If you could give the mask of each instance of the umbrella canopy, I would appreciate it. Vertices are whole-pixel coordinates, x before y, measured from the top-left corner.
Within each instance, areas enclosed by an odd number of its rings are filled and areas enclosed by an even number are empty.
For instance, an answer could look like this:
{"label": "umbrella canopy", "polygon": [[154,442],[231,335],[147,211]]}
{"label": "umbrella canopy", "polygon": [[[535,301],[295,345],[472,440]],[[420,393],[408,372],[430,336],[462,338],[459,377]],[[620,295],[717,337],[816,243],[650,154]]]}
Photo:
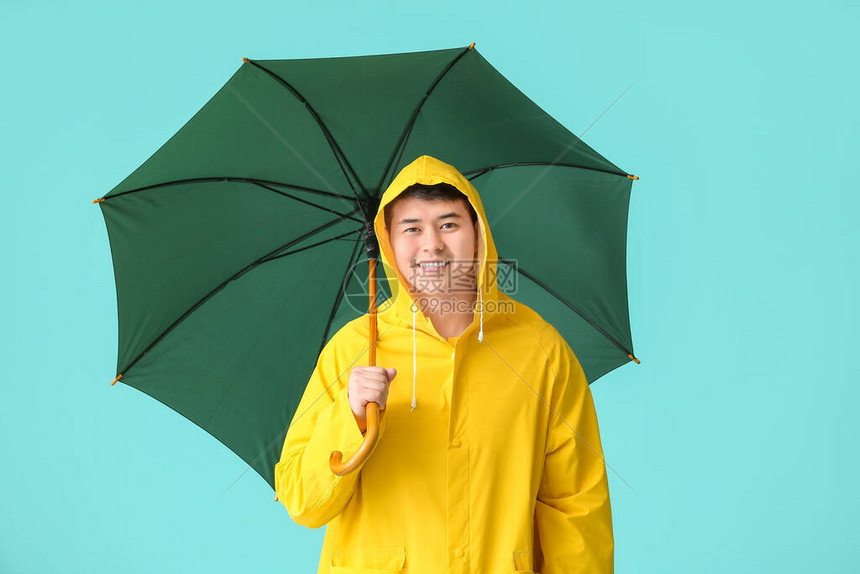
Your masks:
{"label": "umbrella canopy", "polygon": [[[372,223],[382,193],[401,168],[420,155],[429,154],[457,167],[479,189],[501,257],[499,288],[537,311],[564,336],[579,359],[590,382],[634,358],[627,303],[626,268],[626,223],[633,177],[594,151],[512,85],[474,49],[474,47],[372,56],[282,60],[246,60],[225,85],[183,127],[134,172],[98,200],[108,232],[116,280],[119,326],[117,379],[157,399],[206,430],[242,458],[274,488],[273,474],[284,436],[322,347],[343,324],[367,312],[367,266],[364,246],[372,242]],[[384,275],[378,272],[378,301],[390,296]]]}

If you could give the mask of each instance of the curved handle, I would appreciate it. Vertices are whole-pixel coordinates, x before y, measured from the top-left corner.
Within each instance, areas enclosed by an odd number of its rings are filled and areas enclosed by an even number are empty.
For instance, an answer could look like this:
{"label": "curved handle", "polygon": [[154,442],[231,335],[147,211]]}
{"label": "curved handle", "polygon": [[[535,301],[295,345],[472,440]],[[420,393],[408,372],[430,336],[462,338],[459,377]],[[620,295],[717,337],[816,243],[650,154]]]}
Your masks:
{"label": "curved handle", "polygon": [[341,451],[333,451],[330,456],[330,466],[334,474],[341,476],[353,471],[358,466],[367,458],[375,445],[379,437],[379,421],[380,415],[378,403],[373,402],[369,402],[366,406],[367,429],[364,442],[348,462],[342,462],[343,455]]}
{"label": "curved handle", "polygon": [[[330,456],[330,468],[334,474],[341,476],[353,471],[370,455],[379,437],[379,423],[381,417],[378,404],[370,401],[366,406],[366,430],[364,442],[348,462],[342,462],[343,453],[339,451],[333,451]],[[376,304],[376,259],[369,258],[369,268],[369,366],[376,366],[376,341],[377,337]]]}

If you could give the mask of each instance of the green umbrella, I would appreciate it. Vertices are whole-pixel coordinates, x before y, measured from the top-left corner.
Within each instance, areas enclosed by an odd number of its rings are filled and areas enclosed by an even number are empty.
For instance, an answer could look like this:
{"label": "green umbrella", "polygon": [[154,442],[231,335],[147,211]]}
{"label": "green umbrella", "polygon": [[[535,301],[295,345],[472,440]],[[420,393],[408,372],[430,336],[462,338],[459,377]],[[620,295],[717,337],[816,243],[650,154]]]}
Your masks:
{"label": "green umbrella", "polygon": [[[590,382],[634,358],[628,312],[626,278],[626,222],[633,177],[602,157],[524,95],[484,59],[472,45],[466,48],[355,57],[245,61],[226,84],[172,137],[128,177],[98,200],[109,236],[116,281],[119,329],[117,379],[155,398],[200,426],[240,456],[274,488],[274,469],[288,427],[322,347],[343,324],[367,312],[368,250],[373,250],[372,223],[381,194],[401,168],[420,155],[429,154],[457,167],[479,189],[500,255],[509,265],[499,265],[499,288],[536,310],[562,333],[578,357]],[[386,280],[376,282],[380,302],[389,296]]]}

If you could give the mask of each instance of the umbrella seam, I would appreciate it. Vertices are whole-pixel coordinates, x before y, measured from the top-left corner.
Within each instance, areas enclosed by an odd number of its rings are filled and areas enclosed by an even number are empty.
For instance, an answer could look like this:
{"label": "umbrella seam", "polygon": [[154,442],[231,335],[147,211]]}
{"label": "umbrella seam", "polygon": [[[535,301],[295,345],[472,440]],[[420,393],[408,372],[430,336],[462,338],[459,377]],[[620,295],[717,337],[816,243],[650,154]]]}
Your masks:
{"label": "umbrella seam", "polygon": [[[396,167],[399,163],[407,144],[418,115],[425,102],[429,99],[431,93],[451,68],[465,55],[471,50],[471,47],[466,49],[456,56],[436,78],[417,105],[409,121],[402,132],[400,140],[392,151],[388,164],[383,172],[378,185],[377,192],[387,188],[395,178],[393,176],[384,187],[383,183],[391,170],[392,175],[398,172]],[[392,171],[392,163],[398,154],[399,149],[399,155]]]}
{"label": "umbrella seam", "polygon": [[321,129],[338,164],[351,188],[355,191],[346,169],[341,162],[342,158],[359,187],[360,191],[369,197],[367,191],[344,153],[311,103],[294,87],[288,82],[275,73],[254,61],[249,61],[252,65],[262,70],[275,79],[293,93],[306,107]]}

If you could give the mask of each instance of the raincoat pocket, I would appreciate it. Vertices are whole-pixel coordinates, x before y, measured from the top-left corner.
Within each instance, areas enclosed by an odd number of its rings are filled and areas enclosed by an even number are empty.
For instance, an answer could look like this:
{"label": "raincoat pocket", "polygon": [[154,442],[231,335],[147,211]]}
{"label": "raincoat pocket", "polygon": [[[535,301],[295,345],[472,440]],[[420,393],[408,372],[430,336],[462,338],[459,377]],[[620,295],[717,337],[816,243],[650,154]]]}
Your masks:
{"label": "raincoat pocket", "polygon": [[516,572],[526,574],[540,574],[540,570],[535,570],[533,553],[531,550],[520,550],[513,552],[513,571]]}
{"label": "raincoat pocket", "polygon": [[390,548],[346,550],[336,550],[332,553],[330,570],[331,574],[406,574],[405,561],[405,547],[392,547]]}

